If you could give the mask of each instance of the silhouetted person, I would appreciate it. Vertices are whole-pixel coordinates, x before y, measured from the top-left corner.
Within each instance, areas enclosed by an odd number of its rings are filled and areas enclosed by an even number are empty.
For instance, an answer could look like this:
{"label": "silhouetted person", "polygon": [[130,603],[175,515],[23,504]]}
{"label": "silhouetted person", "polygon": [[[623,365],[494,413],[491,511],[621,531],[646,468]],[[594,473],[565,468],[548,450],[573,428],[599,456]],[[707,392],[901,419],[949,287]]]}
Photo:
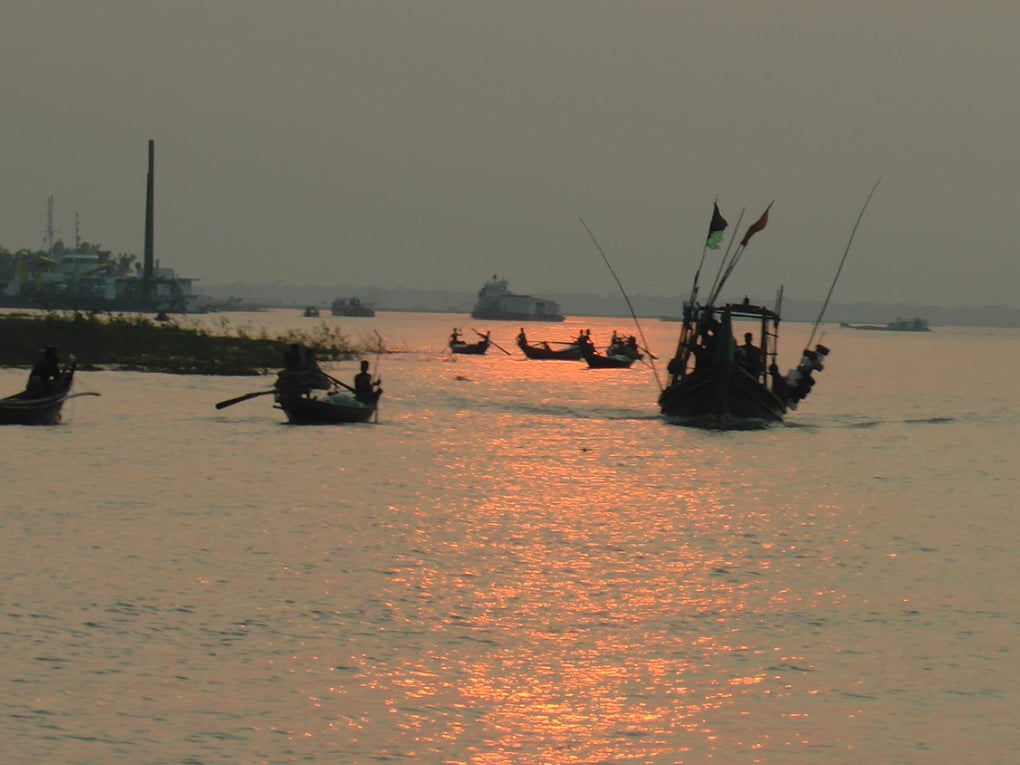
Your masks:
{"label": "silhouetted person", "polygon": [[354,395],[357,400],[367,404],[375,404],[383,392],[380,386],[382,380],[377,380],[373,381],[369,369],[369,361],[363,360],[360,365],[360,372],[354,377]]}
{"label": "silhouetted person", "polygon": [[742,362],[745,369],[754,377],[758,377],[761,371],[761,350],[753,344],[753,336],[751,332],[744,333],[744,342],[739,348],[743,355]]}
{"label": "silhouetted person", "polygon": [[297,372],[301,370],[304,362],[304,355],[302,347],[296,343],[292,343],[284,354],[285,370]]}
{"label": "silhouetted person", "polygon": [[61,368],[56,348],[52,346],[46,346],[41,357],[32,368],[26,388],[26,393],[31,397],[43,397],[48,395],[53,391],[55,382],[61,376]]}
{"label": "silhouetted person", "polygon": [[308,393],[311,389],[326,390],[331,389],[331,383],[328,377],[321,369],[315,360],[313,351],[299,344],[295,343],[290,345],[284,355],[285,369],[279,373],[276,385],[281,392],[291,394]]}
{"label": "silhouetted person", "polygon": [[450,341],[449,341],[451,345],[456,344],[460,342],[460,334],[458,329],[454,328],[450,336]]}

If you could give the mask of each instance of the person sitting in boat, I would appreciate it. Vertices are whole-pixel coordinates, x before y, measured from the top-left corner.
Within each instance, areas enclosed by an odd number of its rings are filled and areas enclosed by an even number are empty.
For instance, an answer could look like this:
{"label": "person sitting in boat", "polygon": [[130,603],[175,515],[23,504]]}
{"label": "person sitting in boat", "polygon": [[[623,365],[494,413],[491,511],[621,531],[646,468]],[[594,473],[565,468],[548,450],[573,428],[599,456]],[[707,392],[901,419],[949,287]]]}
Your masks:
{"label": "person sitting in boat", "polygon": [[753,334],[749,332],[744,333],[744,343],[737,349],[740,355],[741,362],[745,370],[756,379],[759,375],[761,370],[761,350],[753,342]]}
{"label": "person sitting in boat", "polygon": [[459,330],[456,328],[454,328],[450,336],[450,345],[457,344],[461,342],[461,336]]}
{"label": "person sitting in boat", "polygon": [[40,398],[49,395],[54,388],[56,380],[63,374],[55,346],[46,346],[41,357],[36,363],[31,370],[26,388],[26,392],[30,398]]}
{"label": "person sitting in boat", "polygon": [[629,335],[625,344],[625,354],[635,359],[639,356],[636,337],[632,335]]}
{"label": "person sitting in boat", "polygon": [[289,346],[284,356],[285,368],[278,376],[277,386],[281,391],[294,393],[307,392],[311,389],[327,390],[332,387],[329,378],[321,369],[317,363],[312,350],[294,342]]}
{"label": "person sitting in boat", "polygon": [[374,405],[382,394],[381,384],[381,380],[373,380],[369,370],[369,362],[363,359],[360,364],[360,372],[354,377],[354,397],[362,403]]}
{"label": "person sitting in boat", "polygon": [[516,340],[519,346],[526,345],[527,341],[526,335],[522,326],[519,331]]}

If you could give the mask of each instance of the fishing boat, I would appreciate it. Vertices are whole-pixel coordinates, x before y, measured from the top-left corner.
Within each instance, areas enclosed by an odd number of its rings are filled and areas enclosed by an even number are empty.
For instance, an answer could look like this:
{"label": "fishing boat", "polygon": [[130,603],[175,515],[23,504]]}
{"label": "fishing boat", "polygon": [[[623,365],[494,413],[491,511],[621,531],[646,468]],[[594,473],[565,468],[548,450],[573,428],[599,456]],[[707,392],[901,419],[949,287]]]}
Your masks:
{"label": "fishing boat", "polygon": [[478,299],[471,313],[472,318],[486,320],[562,322],[564,318],[557,303],[551,300],[510,293],[507,280],[494,275],[491,279],[485,283],[478,293]]}
{"label": "fishing boat", "polygon": [[458,331],[454,330],[451,336],[448,344],[451,352],[455,354],[472,355],[484,355],[491,344],[488,332],[483,333],[475,331],[481,339],[477,342],[473,343],[468,343],[461,339]]}
{"label": "fishing boat", "polygon": [[274,393],[276,407],[285,413],[290,423],[295,425],[360,423],[369,421],[376,410],[376,405],[364,403],[343,392],[331,391],[320,394],[312,392],[285,392],[277,389]]}
{"label": "fishing boat", "polygon": [[[376,390],[371,401],[367,402],[355,397],[355,388],[323,372],[306,354],[299,364],[293,357],[288,359],[288,368],[279,372],[273,390],[275,407],[283,411],[291,424],[331,424],[367,422],[375,413],[381,390]],[[302,350],[300,346],[291,345],[290,354]],[[367,368],[367,362],[363,362],[363,373]]]}
{"label": "fishing boat", "polygon": [[595,369],[613,369],[630,368],[636,360],[633,356],[621,354],[599,353],[592,348],[586,346],[586,350],[584,354],[584,359],[590,368]]}
{"label": "fishing boat", "polygon": [[580,361],[584,358],[582,344],[575,342],[556,342],[552,343],[563,347],[554,349],[549,342],[532,343],[528,341],[522,328],[516,339],[518,346],[528,359],[541,360]]}
{"label": "fishing boat", "polygon": [[[809,393],[814,383],[813,372],[821,371],[829,349],[819,344],[812,350],[805,350],[798,367],[785,376],[780,373],[776,361],[780,313],[767,307],[744,302],[739,304],[710,305],[690,305],[683,323],[677,353],[669,365],[670,381],[659,396],[660,411],[668,421],[699,427],[722,429],[744,429],[782,422],[785,414]],[[745,344],[738,346],[733,335],[733,320],[756,322],[758,329],[758,344],[754,345],[752,332],[745,333]]]}
{"label": "fishing boat", "polygon": [[636,338],[631,336],[625,338],[620,336],[614,331],[610,342],[604,353],[598,353],[590,342],[582,344],[582,355],[590,368],[605,369],[615,369],[630,368],[634,362],[644,358],[644,354],[639,350]]}
{"label": "fishing boat", "polygon": [[[727,224],[715,204],[707,240],[691,291],[691,298],[685,302],[676,354],[668,364],[669,382],[660,392],[658,401],[662,415],[669,422],[713,429],[747,429],[782,422],[788,410],[795,409],[816,383],[812,374],[822,371],[829,349],[820,344],[810,347],[821,320],[820,316],[797,366],[786,375],[781,374],[777,362],[782,287],[777,295],[775,308],[752,304],[746,296],[741,303],[719,303],[719,295],[753,236],[767,225],[770,206],[750,227],[731,256],[728,248],[704,303],[698,300],[698,282],[707,249],[716,249]],[[752,331],[745,332],[743,345],[738,346],[734,338],[734,320],[757,328],[757,345]]]}
{"label": "fishing boat", "polygon": [[357,317],[374,317],[376,313],[374,309],[362,303],[358,297],[351,297],[350,299],[340,298],[335,298],[331,305],[331,314],[334,316]]}
{"label": "fishing boat", "polygon": [[73,382],[76,361],[72,360],[70,365],[53,383],[52,389],[46,396],[34,396],[29,394],[27,390],[12,396],[0,400],[0,425],[55,425],[61,421],[61,410],[64,403],[70,397],[70,389]]}
{"label": "fishing boat", "polygon": [[916,317],[913,319],[900,319],[884,324],[858,324],[842,322],[840,326],[844,328],[861,330],[884,331],[913,332],[930,332],[929,321]]}
{"label": "fishing boat", "polygon": [[306,306],[303,312],[303,317],[308,318],[312,318],[319,317],[320,313],[318,308],[314,306]]}

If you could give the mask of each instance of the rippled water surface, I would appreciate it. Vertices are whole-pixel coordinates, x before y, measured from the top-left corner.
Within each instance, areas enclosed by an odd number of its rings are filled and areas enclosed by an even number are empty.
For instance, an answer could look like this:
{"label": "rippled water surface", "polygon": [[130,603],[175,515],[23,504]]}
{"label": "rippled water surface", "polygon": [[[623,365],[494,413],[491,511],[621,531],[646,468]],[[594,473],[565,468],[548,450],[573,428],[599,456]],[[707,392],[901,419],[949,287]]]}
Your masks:
{"label": "rippled water surface", "polygon": [[[943,328],[921,335],[830,329],[823,340],[833,351],[812,396],[781,426],[758,432],[712,433],[666,425],[657,417],[655,377],[649,368],[589,371],[580,363],[526,361],[512,345],[517,325],[488,324],[500,346],[483,357],[450,357],[443,345],[453,325],[471,329],[464,316],[380,313],[375,319],[301,319],[296,311],[228,316],[230,322],[271,329],[337,324],[356,338],[378,330],[394,352],[377,361],[385,390],[378,424],[291,428],[266,396],[217,411],[213,403],[270,385],[273,379],[185,377],[124,372],[81,372],[76,390],[102,393],[69,401],[61,427],[0,429],[4,460],[0,610],[0,761],[24,763],[611,763],[852,763],[1013,762],[1019,742],[1017,520],[1019,399],[1016,331]],[[589,326],[599,346],[627,322],[593,318],[528,328],[530,338],[564,339]],[[680,325],[646,321],[649,346],[664,360],[671,352]],[[791,366],[810,328],[792,323],[782,335],[781,366]],[[20,388],[24,370],[0,370],[4,393]],[[353,377],[355,361],[333,365],[335,376]]]}

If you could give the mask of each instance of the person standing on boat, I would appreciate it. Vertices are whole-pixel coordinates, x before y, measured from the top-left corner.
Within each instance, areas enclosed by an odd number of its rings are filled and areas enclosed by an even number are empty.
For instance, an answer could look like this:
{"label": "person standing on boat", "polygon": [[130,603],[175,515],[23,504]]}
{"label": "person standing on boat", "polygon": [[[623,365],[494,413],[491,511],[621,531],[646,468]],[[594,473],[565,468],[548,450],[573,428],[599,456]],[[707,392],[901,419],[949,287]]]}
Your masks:
{"label": "person standing on boat", "polygon": [[357,400],[363,403],[374,405],[382,394],[381,384],[381,380],[373,380],[369,370],[369,362],[363,359],[360,364],[360,372],[354,377],[354,395]]}
{"label": "person standing on boat", "polygon": [[761,350],[753,344],[753,334],[747,331],[744,335],[744,343],[738,349],[742,355],[742,363],[747,372],[756,378],[760,375],[761,369]]}
{"label": "person standing on boat", "polygon": [[460,333],[458,329],[454,328],[450,336],[450,342],[449,340],[451,346],[460,343]]}
{"label": "person standing on boat", "polygon": [[26,393],[32,398],[40,398],[49,394],[53,388],[55,382],[60,376],[62,372],[56,348],[52,346],[46,346],[41,357],[32,368],[26,388]]}

